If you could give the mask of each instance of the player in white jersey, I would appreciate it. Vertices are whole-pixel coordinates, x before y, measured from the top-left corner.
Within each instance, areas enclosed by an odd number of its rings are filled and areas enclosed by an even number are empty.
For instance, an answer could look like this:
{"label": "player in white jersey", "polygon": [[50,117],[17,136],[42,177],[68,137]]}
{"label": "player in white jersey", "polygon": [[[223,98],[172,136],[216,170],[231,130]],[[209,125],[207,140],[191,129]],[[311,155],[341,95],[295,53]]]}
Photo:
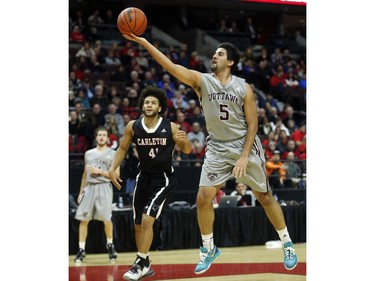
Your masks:
{"label": "player in white jersey", "polygon": [[[75,259],[75,263],[81,263],[86,256],[85,247],[88,230],[88,222],[93,219],[103,221],[105,233],[107,240],[107,248],[110,261],[117,259],[117,253],[114,247],[113,240],[112,208],[113,194],[113,188],[109,176],[108,171],[112,163],[115,151],[108,147],[109,133],[108,129],[104,127],[99,127],[96,131],[96,147],[85,152],[85,164],[81,182],[80,192],[77,201],[79,205],[76,214],[75,218],[81,221],[79,227],[79,249]],[[115,171],[119,176],[119,168]]]}
{"label": "player in white jersey", "polygon": [[231,74],[236,67],[240,56],[238,49],[232,43],[225,43],[219,44],[211,59],[211,74],[205,74],[174,63],[144,38],[132,34],[123,36],[127,39],[136,42],[143,46],[158,63],[168,72],[180,81],[192,87],[201,101],[202,106],[205,117],[208,134],[207,151],[202,169],[197,199],[197,210],[198,222],[202,238],[202,246],[200,250],[200,260],[195,269],[195,274],[201,274],[208,270],[214,259],[220,255],[220,251],[214,244],[213,235],[214,211],[212,201],[218,191],[229,178],[236,178],[237,183],[243,183],[249,186],[260,203],[264,208],[267,216],[278,233],[283,245],[284,255],[284,265],[289,271],[297,266],[297,258],[285,221],[281,207],[274,198],[266,177],[264,152],[257,136],[258,124],[257,109],[254,94],[250,86],[242,79]]}

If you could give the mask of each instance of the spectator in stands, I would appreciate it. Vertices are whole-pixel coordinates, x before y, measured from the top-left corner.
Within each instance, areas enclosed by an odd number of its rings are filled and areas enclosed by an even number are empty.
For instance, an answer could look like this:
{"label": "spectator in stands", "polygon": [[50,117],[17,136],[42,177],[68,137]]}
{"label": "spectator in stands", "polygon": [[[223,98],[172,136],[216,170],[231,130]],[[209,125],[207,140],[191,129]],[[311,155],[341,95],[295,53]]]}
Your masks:
{"label": "spectator in stands", "polygon": [[85,79],[84,77],[80,90],[82,89],[85,93],[89,100],[94,96],[94,88],[91,86],[90,79],[86,77]]}
{"label": "spectator in stands", "polygon": [[89,147],[93,147],[95,144],[95,133],[94,122],[95,122],[93,113],[89,110],[86,110],[81,121],[80,120],[80,125],[81,135],[83,135],[84,136],[88,143]]}
{"label": "spectator in stands", "polygon": [[242,207],[251,206],[255,206],[255,200],[256,200],[255,196],[251,190],[248,186],[242,183],[236,183],[235,188],[236,189],[229,194],[232,196],[237,196],[238,198],[237,202],[237,206],[244,206]]}
{"label": "spectator in stands", "polygon": [[138,76],[140,76],[138,71],[134,70],[133,69],[130,73],[130,79],[127,79],[126,83],[126,87],[133,87],[134,83],[142,84],[142,81],[140,77]]}
{"label": "spectator in stands", "polygon": [[261,90],[265,92],[268,92],[270,89],[270,79],[272,76],[273,75],[271,70],[267,62],[267,61],[264,60],[259,62],[258,61],[255,76],[255,86]]}
{"label": "spectator in stands", "polygon": [[261,135],[265,136],[269,134],[269,132],[273,131],[273,127],[272,125],[273,123],[269,121],[268,117],[266,116],[264,116],[258,124],[258,134]]}
{"label": "spectator in stands", "polygon": [[270,61],[270,56],[266,47],[262,47],[260,54],[256,57],[256,60],[259,64],[259,62],[263,61],[267,62],[267,65]]}
{"label": "spectator in stands", "polygon": [[212,202],[213,204],[213,206],[217,207],[220,201],[221,197],[225,195],[225,193],[222,189],[218,189],[215,197],[214,198]]}
{"label": "spectator in stands", "polygon": [[169,100],[173,103],[173,107],[176,109],[180,108],[183,112],[185,112],[190,108],[189,104],[186,99],[183,95],[181,91],[179,90],[175,90],[174,92],[174,96]]}
{"label": "spectator in stands", "polygon": [[283,151],[285,152],[281,154],[281,159],[286,159],[289,152],[293,152],[295,157],[297,157],[298,159],[299,154],[298,156],[299,152],[298,153],[297,148],[296,144],[294,140],[289,139],[287,143],[287,147],[286,151]]}
{"label": "spectator in stands", "polygon": [[[116,131],[114,128],[112,131],[115,135],[120,136],[123,134],[125,128],[124,127],[123,119],[122,115],[116,112],[118,108],[115,104],[111,103],[108,107],[108,112],[105,116],[106,125],[107,124],[114,126],[114,124],[116,124]],[[114,121],[116,122],[114,123],[112,119],[116,120]]]}
{"label": "spectator in stands", "polygon": [[179,54],[175,47],[176,46],[171,45],[169,47],[168,45],[168,50],[166,54],[169,58],[169,59],[175,63],[177,63],[179,56]]}
{"label": "spectator in stands", "polygon": [[296,150],[296,152],[298,159],[300,159],[305,160],[306,158],[306,136],[307,135],[303,136],[301,143],[299,144]]}
{"label": "spectator in stands", "polygon": [[266,161],[266,173],[268,177],[269,181],[269,185],[270,184],[272,188],[276,189],[284,187],[285,174],[286,174],[284,165],[283,164],[280,160],[280,152],[277,150],[275,150],[273,155],[272,158]]}
{"label": "spectator in stands", "polygon": [[274,67],[278,65],[283,64],[282,55],[281,51],[279,47],[276,47],[270,57],[272,66],[274,66]]}
{"label": "spectator in stands", "polygon": [[228,31],[232,33],[236,33],[240,31],[237,25],[237,23],[234,19],[233,22],[232,20],[229,28]]}
{"label": "spectator in stands", "polygon": [[103,45],[102,41],[100,40],[96,40],[94,44],[94,50],[97,57],[97,60],[102,64],[106,63],[105,62],[105,58],[107,55],[107,50]]}
{"label": "spectator in stands", "polygon": [[111,81],[122,82],[124,82],[129,80],[129,75],[126,71],[125,67],[123,65],[119,65],[119,67],[111,73],[110,77]]}
{"label": "spectator in stands", "polygon": [[295,88],[298,87],[299,83],[298,78],[297,80],[297,76],[293,71],[293,69],[289,69],[288,72],[287,76],[285,80],[286,86],[287,87]]}
{"label": "spectator in stands", "polygon": [[246,20],[244,27],[244,32],[249,33],[249,36],[253,45],[257,43],[257,35],[256,30],[253,24],[252,18],[248,17]]}
{"label": "spectator in stands", "polygon": [[132,119],[129,117],[131,116],[127,114],[123,114],[124,125],[125,129],[127,125]]}
{"label": "spectator in stands", "polygon": [[69,111],[70,111],[74,110],[75,106],[76,91],[70,90],[69,91]]}
{"label": "spectator in stands", "polygon": [[122,101],[122,111],[123,115],[125,114],[129,115],[130,119],[133,120],[137,119],[138,115],[139,117],[139,112],[138,107],[132,106],[131,107],[129,98],[125,97]]}
{"label": "spectator in stands", "polygon": [[138,65],[139,65],[144,69],[142,70],[147,70],[149,66],[149,62],[143,51],[140,51],[138,54],[138,55],[135,59]]}
{"label": "spectator in stands", "polygon": [[287,158],[286,157],[286,154],[288,150],[288,144],[289,140],[290,140],[288,135],[287,135],[285,130],[280,130],[279,136],[277,141],[276,144],[276,149],[280,151],[281,157],[283,159]]}
{"label": "spectator in stands", "polygon": [[70,42],[75,43],[82,43],[86,41],[86,39],[82,32],[81,33],[80,29],[78,25],[75,25],[70,35]]}
{"label": "spectator in stands", "polygon": [[139,97],[138,92],[136,89],[132,88],[128,91],[127,96],[129,100],[129,106],[133,107],[137,107],[138,97]]}
{"label": "spectator in stands", "polygon": [[113,25],[117,24],[117,20],[113,15],[113,11],[111,9],[107,9],[105,15],[103,19],[103,24],[112,25]]}
{"label": "spectator in stands", "polygon": [[84,32],[85,28],[87,24],[87,22],[84,16],[82,11],[81,10],[77,10],[74,17],[73,16],[73,21],[72,25],[78,25],[81,32]]}
{"label": "spectator in stands", "polygon": [[266,148],[269,144],[272,141],[277,142],[277,140],[275,136],[275,133],[272,131],[270,131],[267,135],[267,136],[262,142],[263,147]]}
{"label": "spectator in stands", "polygon": [[92,55],[87,64],[87,69],[85,70],[89,70],[92,73],[96,74],[103,73],[105,72],[103,67],[101,63],[98,60],[96,55]]}
{"label": "spectator in stands", "polygon": [[196,106],[193,110],[192,115],[189,116],[188,119],[189,124],[193,124],[193,123],[197,122],[199,123],[202,130],[203,131],[205,131],[206,125],[206,123],[200,107],[201,106]]}
{"label": "spectator in stands", "polygon": [[198,167],[202,166],[204,157],[205,155],[205,146],[202,146],[200,142],[198,140],[194,140],[192,143],[193,150],[192,151],[188,156],[189,158],[194,160],[196,161],[192,164],[197,167]]}
{"label": "spectator in stands", "polygon": [[293,119],[289,119],[287,122],[286,126],[289,133],[289,136],[293,134],[297,127],[294,120]]}
{"label": "spectator in stands", "polygon": [[189,63],[189,68],[194,69],[196,69],[198,66],[200,60],[198,54],[198,52],[197,51],[193,51],[190,56]]}
{"label": "spectator in stands", "polygon": [[297,127],[299,123],[298,124],[298,119],[295,112],[294,113],[294,109],[290,104],[286,104],[281,114],[281,118],[282,118],[284,124],[287,124],[289,120],[293,120],[296,127]]}
{"label": "spectator in stands", "polygon": [[90,110],[91,108],[90,101],[85,92],[81,87],[78,91],[78,94],[75,100],[76,104],[77,102],[81,102],[85,109],[86,109]]}
{"label": "spectator in stands", "polygon": [[101,108],[106,110],[108,108],[109,102],[107,97],[104,93],[104,88],[102,85],[98,84],[97,84],[94,89],[94,96],[90,101],[91,106],[92,106],[97,103],[100,104]]}
{"label": "spectator in stands", "polygon": [[198,141],[201,145],[204,148],[206,144],[206,137],[205,133],[201,130],[201,126],[200,126],[199,122],[194,122],[191,127],[192,129],[188,134],[187,132],[187,137],[192,144],[194,141]]}
{"label": "spectator in stands", "polygon": [[299,166],[296,162],[296,158],[293,152],[291,151],[287,153],[287,161],[284,162],[284,166],[285,168],[286,174],[284,182],[286,188],[297,188],[302,178],[301,168]]}
{"label": "spectator in stands", "polygon": [[283,120],[279,117],[277,117],[275,123],[271,122],[272,130],[275,131],[277,126],[278,127],[280,128],[280,131],[284,131],[287,136],[290,137],[289,131],[282,121]]}
{"label": "spectator in stands", "polygon": [[75,57],[79,58],[80,57],[90,58],[95,55],[95,50],[91,47],[91,43],[88,41],[87,41],[83,43],[81,48],[78,51],[75,56]]}
{"label": "spectator in stands", "polygon": [[285,79],[286,81],[286,76],[282,67],[281,65],[277,70],[275,74],[271,77],[270,82],[271,92],[274,97],[282,101],[283,99],[283,95],[285,91],[286,84]]}
{"label": "spectator in stands", "polygon": [[187,133],[189,133],[191,131],[191,127],[189,123],[186,121],[186,117],[184,113],[180,111],[179,110],[176,114],[177,119],[176,119],[175,123],[176,123],[179,129],[185,131]]}
{"label": "spectator in stands", "polygon": [[[266,114],[270,122],[274,123],[272,124],[276,124],[276,123],[279,118],[278,114],[278,110],[277,107],[273,106],[267,106],[270,103],[266,102],[266,106],[265,105],[266,110]],[[275,131],[275,127],[273,127],[273,131]]]}
{"label": "spectator in stands", "polygon": [[227,26],[227,23],[225,19],[221,19],[219,24],[218,31],[221,32],[229,32],[229,30]]}
{"label": "spectator in stands", "polygon": [[161,80],[157,83],[157,87],[166,91],[167,95],[168,100],[169,99],[173,98],[174,94],[174,92],[176,89],[175,85],[174,84],[171,80],[170,75],[167,73],[166,73],[162,76],[162,80]]}
{"label": "spectator in stands", "polygon": [[79,131],[79,127],[80,121],[79,121],[77,112],[74,110],[73,110],[69,112],[69,134],[72,135],[78,135]]}
{"label": "spectator in stands", "polygon": [[295,141],[297,146],[299,146],[302,142],[303,138],[306,134],[306,124],[304,123],[302,124],[301,124],[299,128],[295,130],[295,132],[291,135],[290,139],[291,139]]}
{"label": "spectator in stands", "polygon": [[187,54],[187,51],[185,50],[180,50],[179,56],[178,57],[178,61],[177,63],[186,67],[189,67],[189,58]]}
{"label": "spectator in stands", "polygon": [[[106,128],[108,128],[109,132],[109,140],[107,146],[114,150],[116,150],[118,148],[119,144],[119,138],[116,131],[111,131],[116,127],[115,125],[107,124],[106,123]],[[115,119],[113,118],[111,118],[111,122],[115,122]]]}
{"label": "spectator in stands", "polygon": [[111,47],[108,51],[108,53],[105,57],[105,64],[110,65],[121,65],[121,61],[116,55],[116,51],[112,48]]}
{"label": "spectator in stands", "polygon": [[69,84],[70,90],[78,91],[79,89],[82,85],[81,80],[76,77],[76,73],[73,71],[72,70],[69,74],[69,80],[70,86]]}
{"label": "spectator in stands", "polygon": [[265,154],[266,160],[271,159],[273,155],[275,150],[277,150],[276,147],[276,142],[274,141],[269,141],[268,146],[265,147]]}
{"label": "spectator in stands", "polygon": [[103,22],[102,18],[100,16],[100,12],[97,8],[88,18],[87,22],[89,30],[90,38],[91,41],[98,39],[100,39],[98,28],[98,25],[101,25]]}
{"label": "spectator in stands", "polygon": [[118,91],[118,89],[116,85],[111,85],[113,86],[110,86],[109,94],[108,98],[110,102],[116,105],[117,107],[116,113],[122,114],[121,108],[121,104],[122,100],[121,101],[120,95]]}
{"label": "spectator in stands", "polygon": [[142,82],[141,81],[142,87],[142,88],[146,88],[148,86],[157,86],[157,82],[154,78],[152,72],[150,70],[146,70],[144,74],[144,78]]}
{"label": "spectator in stands", "polygon": [[80,69],[76,63],[73,63],[71,67],[71,71],[75,73],[76,80],[77,79],[81,81],[83,81],[84,77],[84,72]]}
{"label": "spectator in stands", "polygon": [[280,109],[276,99],[273,96],[270,92],[266,92],[266,99],[263,100],[260,105],[263,108],[265,108],[265,104],[268,102],[271,106],[271,107],[275,107],[279,113]]}
{"label": "spectator in stands", "polygon": [[93,103],[92,110],[94,118],[94,128],[97,129],[97,128],[105,125],[105,116],[103,112],[100,104],[99,103],[95,103],[94,105]]}

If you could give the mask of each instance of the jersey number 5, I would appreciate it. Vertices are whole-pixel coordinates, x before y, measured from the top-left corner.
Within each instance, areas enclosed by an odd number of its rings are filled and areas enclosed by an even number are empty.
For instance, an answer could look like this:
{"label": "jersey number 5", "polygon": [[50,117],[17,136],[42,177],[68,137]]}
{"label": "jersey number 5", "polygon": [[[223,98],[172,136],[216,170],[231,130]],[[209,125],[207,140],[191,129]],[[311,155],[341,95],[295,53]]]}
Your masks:
{"label": "jersey number 5", "polygon": [[229,120],[229,111],[227,109],[228,105],[222,104],[220,104],[220,112],[223,114],[219,116],[219,119],[222,120]]}
{"label": "jersey number 5", "polygon": [[153,148],[152,147],[149,153],[149,155],[151,158],[155,158],[157,153],[158,153],[158,148],[155,149]]}

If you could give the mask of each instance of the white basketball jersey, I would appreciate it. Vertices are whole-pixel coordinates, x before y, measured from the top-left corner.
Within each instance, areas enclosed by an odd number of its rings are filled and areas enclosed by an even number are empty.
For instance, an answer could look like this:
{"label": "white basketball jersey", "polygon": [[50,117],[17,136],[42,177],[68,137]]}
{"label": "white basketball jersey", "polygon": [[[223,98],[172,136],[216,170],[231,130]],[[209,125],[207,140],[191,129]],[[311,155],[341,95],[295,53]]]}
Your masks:
{"label": "white basketball jersey", "polygon": [[245,80],[233,75],[231,81],[224,86],[216,79],[212,73],[206,73],[202,75],[201,94],[201,102],[206,122],[206,127],[209,134],[215,141],[229,141],[238,139],[244,137],[247,131],[247,124],[244,111],[244,98],[246,94],[246,84]]}

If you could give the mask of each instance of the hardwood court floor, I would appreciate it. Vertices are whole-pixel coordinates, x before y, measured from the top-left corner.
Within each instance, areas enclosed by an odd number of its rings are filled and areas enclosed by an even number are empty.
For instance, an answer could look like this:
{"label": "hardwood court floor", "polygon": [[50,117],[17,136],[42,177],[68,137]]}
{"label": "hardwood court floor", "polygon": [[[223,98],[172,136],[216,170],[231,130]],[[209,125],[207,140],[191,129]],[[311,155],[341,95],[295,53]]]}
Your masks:
{"label": "hardwood court floor", "polygon": [[[194,274],[194,268],[199,259],[199,249],[162,251],[152,251],[150,254],[155,275],[151,277],[144,278],[145,281],[162,280],[168,280],[189,281],[193,280],[206,281],[225,281],[229,280],[240,281],[306,281],[306,243],[295,244],[296,252],[298,256],[298,265],[294,270],[290,271],[286,270],[283,265],[283,254],[281,249],[268,249],[264,246],[230,247],[221,247],[222,254],[217,258],[208,271],[203,274],[199,275]],[[74,264],[74,256],[69,256],[69,281],[117,281],[124,280],[122,276],[129,268],[135,258],[136,252],[120,253],[117,259],[114,263],[109,262],[107,254],[88,254],[82,264],[78,265]]]}

